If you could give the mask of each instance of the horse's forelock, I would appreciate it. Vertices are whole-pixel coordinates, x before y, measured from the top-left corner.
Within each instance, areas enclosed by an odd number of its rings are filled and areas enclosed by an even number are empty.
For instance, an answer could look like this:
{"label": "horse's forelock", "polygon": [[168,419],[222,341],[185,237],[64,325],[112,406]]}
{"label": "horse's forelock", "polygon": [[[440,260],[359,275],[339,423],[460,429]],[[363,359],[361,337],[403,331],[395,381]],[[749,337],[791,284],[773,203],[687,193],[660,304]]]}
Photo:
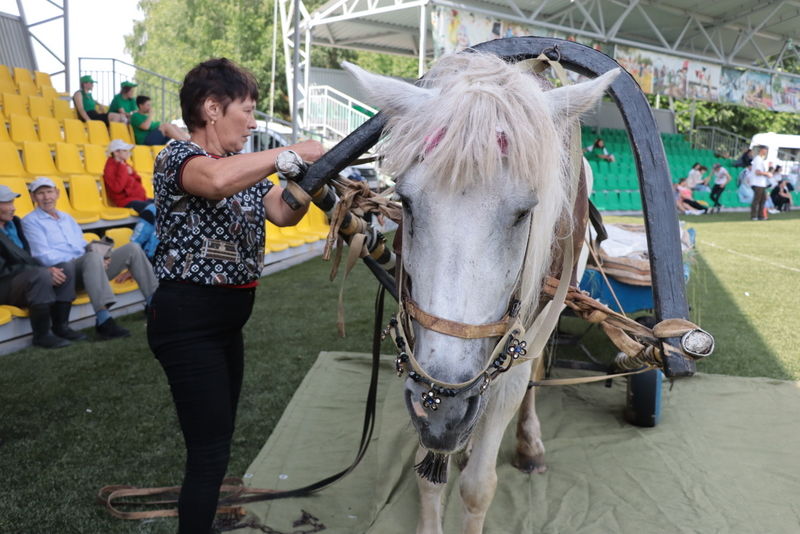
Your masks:
{"label": "horse's forelock", "polygon": [[[534,212],[531,234],[528,245],[529,256],[523,278],[529,280],[521,289],[532,307],[548,261],[555,223],[565,210],[572,186],[568,178],[569,128],[555,117],[539,79],[491,54],[463,53],[442,57],[425,77],[423,85],[441,90],[439,96],[420,103],[418,108],[390,118],[386,130],[386,167],[397,176],[424,158],[429,187],[457,189],[465,187],[491,187],[490,181],[501,176],[504,164],[510,177],[519,182],[519,187],[532,188],[540,201]],[[435,146],[431,144],[432,137],[436,139]]]}

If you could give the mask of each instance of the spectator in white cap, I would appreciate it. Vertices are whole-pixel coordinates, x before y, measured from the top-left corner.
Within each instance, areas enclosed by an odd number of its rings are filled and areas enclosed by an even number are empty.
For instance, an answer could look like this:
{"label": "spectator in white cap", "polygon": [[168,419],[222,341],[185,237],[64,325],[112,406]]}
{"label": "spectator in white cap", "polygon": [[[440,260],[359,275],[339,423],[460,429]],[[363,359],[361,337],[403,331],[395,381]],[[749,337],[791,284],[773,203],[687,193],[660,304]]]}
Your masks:
{"label": "spectator in white cap", "polygon": [[69,329],[69,315],[75,295],[74,267],[69,263],[61,263],[47,268],[30,254],[30,248],[22,227],[20,219],[15,214],[14,200],[20,195],[4,185],[0,185],[0,304],[7,304],[24,308],[28,308],[34,345],[46,348],[57,348],[69,345],[69,340],[84,340],[86,335]]}
{"label": "spectator in white cap", "polygon": [[157,284],[152,268],[140,246],[135,243],[129,243],[105,255],[98,251],[87,247],[80,227],[70,215],[55,209],[60,194],[53,181],[46,177],[37,177],[29,186],[36,208],[23,218],[22,225],[29,240],[32,256],[48,267],[62,263],[71,263],[74,269],[77,287],[86,289],[96,314],[96,332],[100,338],[106,339],[129,336],[129,331],[117,325],[108,310],[116,301],[109,282],[127,269],[137,283],[148,305]]}
{"label": "spectator in white cap", "polygon": [[148,198],[142,183],[141,177],[127,161],[130,157],[133,145],[126,143],[120,139],[113,139],[109,145],[107,151],[108,157],[104,169],[103,177],[109,200],[116,206],[134,209],[142,218],[154,225],[154,210],[146,210],[147,207],[153,204],[153,199]]}

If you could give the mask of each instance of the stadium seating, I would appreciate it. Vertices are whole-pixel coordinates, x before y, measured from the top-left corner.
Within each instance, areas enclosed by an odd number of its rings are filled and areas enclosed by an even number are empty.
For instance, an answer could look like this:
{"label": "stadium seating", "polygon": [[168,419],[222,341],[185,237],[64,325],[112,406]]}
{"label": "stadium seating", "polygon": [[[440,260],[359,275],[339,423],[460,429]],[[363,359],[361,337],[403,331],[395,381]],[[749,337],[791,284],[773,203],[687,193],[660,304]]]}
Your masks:
{"label": "stadium seating", "polygon": [[105,151],[105,147],[100,145],[86,144],[83,146],[84,158],[84,164],[86,168],[86,172],[91,175],[102,176],[107,158]]}
{"label": "stadium seating", "polygon": [[0,114],[0,142],[12,142],[6,125],[5,117]]}
{"label": "stadium seating", "polygon": [[109,132],[105,125],[102,121],[95,120],[86,121],[86,126],[90,143],[106,146],[110,143]]}
{"label": "stadium seating", "polygon": [[52,99],[49,100],[41,96],[29,96],[28,99],[30,117],[35,118],[42,116],[49,117],[53,117],[52,106]]}
{"label": "stadium seating", "polygon": [[32,83],[25,82],[17,84],[17,92],[22,96],[26,97],[39,95],[39,89]]}
{"label": "stadium seating", "polygon": [[80,155],[77,145],[62,142],[56,143],[56,151],[55,164],[58,171],[62,176],[66,176],[78,174],[85,174],[86,170]]}
{"label": "stadium seating", "polygon": [[29,173],[25,169],[16,146],[13,142],[4,142],[0,141],[0,176],[21,177],[28,177]]}
{"label": "stadium seating", "polygon": [[11,73],[9,69],[6,65],[0,64],[0,92],[7,93],[16,93],[16,84],[13,79]]}
{"label": "stadium seating", "polygon": [[20,196],[14,200],[14,204],[17,216],[21,218],[31,212],[34,208],[29,192],[27,188],[27,184],[23,178],[15,177],[0,177],[0,184],[5,185]]}
{"label": "stadium seating", "polygon": [[56,144],[64,141],[60,125],[56,118],[41,116],[36,119],[36,122],[40,141],[47,143],[52,146]]}
{"label": "stadium seating", "polygon": [[36,86],[33,76],[31,71],[25,68],[21,67],[14,67],[14,80],[18,87],[19,85],[26,84]]}
{"label": "stadium seating", "polygon": [[40,140],[35,128],[33,121],[29,115],[14,114],[9,117],[10,122],[9,135],[10,133],[11,140],[20,146],[27,142],[39,142]]}
{"label": "stadium seating", "polygon": [[37,142],[26,142],[23,143],[23,161],[28,174],[34,176],[48,176],[60,174],[57,169],[52,158],[49,146],[45,143]]}
{"label": "stadium seating", "polygon": [[70,182],[70,196],[73,206],[76,210],[91,213],[98,213],[100,218],[107,220],[119,220],[128,218],[131,212],[126,208],[108,207],[103,204],[96,177],[84,174],[72,176]]}
{"label": "stadium seating", "polygon": [[108,133],[111,139],[120,139],[129,144],[133,144],[132,135],[129,126],[126,124],[118,122],[110,122],[109,124]]}
{"label": "stadium seating", "polygon": [[66,118],[62,121],[64,129],[64,138],[66,142],[76,144],[85,144],[89,143],[89,138],[84,123],[77,119]]}
{"label": "stadium seating", "polygon": [[34,81],[37,86],[41,89],[48,87],[52,88],[52,82],[49,74],[39,71],[34,71]]}
{"label": "stadium seating", "polygon": [[60,120],[67,119],[78,119],[77,112],[70,106],[70,101],[58,98],[52,100],[53,105],[54,115],[55,118]]}
{"label": "stadium seating", "polygon": [[4,114],[8,119],[12,114],[25,115],[29,115],[29,112],[27,108],[27,101],[25,97],[14,93],[3,93],[3,110]]}
{"label": "stadium seating", "polygon": [[134,169],[140,174],[145,173],[152,175],[154,164],[154,158],[150,147],[143,145],[137,145],[132,149],[131,158]]}
{"label": "stadium seating", "polygon": [[91,212],[76,210],[71,203],[63,182],[59,177],[55,176],[47,176],[52,179],[60,193],[59,197],[56,204],[56,209],[69,214],[75,219],[78,224],[84,224],[99,221],[101,215],[97,212]]}

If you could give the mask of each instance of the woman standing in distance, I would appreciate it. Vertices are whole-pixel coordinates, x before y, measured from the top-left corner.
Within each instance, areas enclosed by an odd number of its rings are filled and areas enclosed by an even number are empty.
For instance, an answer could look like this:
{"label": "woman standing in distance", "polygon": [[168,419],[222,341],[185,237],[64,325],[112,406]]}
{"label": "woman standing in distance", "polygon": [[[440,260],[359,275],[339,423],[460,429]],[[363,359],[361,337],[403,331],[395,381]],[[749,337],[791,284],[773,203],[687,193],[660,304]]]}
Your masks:
{"label": "woman standing in distance", "polygon": [[[211,530],[222,480],[226,472],[243,372],[243,327],[249,317],[263,264],[266,219],[281,227],[298,223],[306,209],[292,210],[281,198],[282,189],[264,178],[275,171],[275,158],[285,148],[238,155],[256,124],[253,113],[258,97],[258,87],[253,75],[223,57],[202,62],[186,75],[180,93],[182,114],[191,136],[189,141],[173,141],[159,154],[155,165],[154,182],[159,244],[153,263],[159,285],[148,310],[148,342],[167,376],[187,450],[185,473],[179,504],[179,534],[207,534]],[[306,161],[316,161],[324,151],[317,141],[305,141],[289,147]]]}

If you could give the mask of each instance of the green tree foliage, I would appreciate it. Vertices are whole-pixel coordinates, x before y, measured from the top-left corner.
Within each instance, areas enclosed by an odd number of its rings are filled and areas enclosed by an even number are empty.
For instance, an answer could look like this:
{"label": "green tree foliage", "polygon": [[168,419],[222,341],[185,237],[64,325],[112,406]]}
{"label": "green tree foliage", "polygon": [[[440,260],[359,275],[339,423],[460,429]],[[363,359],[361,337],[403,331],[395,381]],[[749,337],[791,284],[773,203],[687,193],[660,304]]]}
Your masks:
{"label": "green tree foliage", "polygon": [[[262,88],[259,109],[267,111],[271,73],[273,21],[273,1],[250,0],[139,0],[139,5],[145,19],[134,22],[133,32],[125,37],[126,47],[136,65],[180,81],[190,69],[200,61],[213,57],[227,57],[253,72]],[[326,47],[316,47],[312,48],[312,66],[338,69],[341,61],[345,60],[357,63],[370,70],[395,76],[417,78],[417,59]],[[285,65],[279,25],[278,32],[275,89],[275,114],[287,118],[290,112],[286,86]],[[306,1],[307,9],[312,10],[322,4],[324,0]]]}

